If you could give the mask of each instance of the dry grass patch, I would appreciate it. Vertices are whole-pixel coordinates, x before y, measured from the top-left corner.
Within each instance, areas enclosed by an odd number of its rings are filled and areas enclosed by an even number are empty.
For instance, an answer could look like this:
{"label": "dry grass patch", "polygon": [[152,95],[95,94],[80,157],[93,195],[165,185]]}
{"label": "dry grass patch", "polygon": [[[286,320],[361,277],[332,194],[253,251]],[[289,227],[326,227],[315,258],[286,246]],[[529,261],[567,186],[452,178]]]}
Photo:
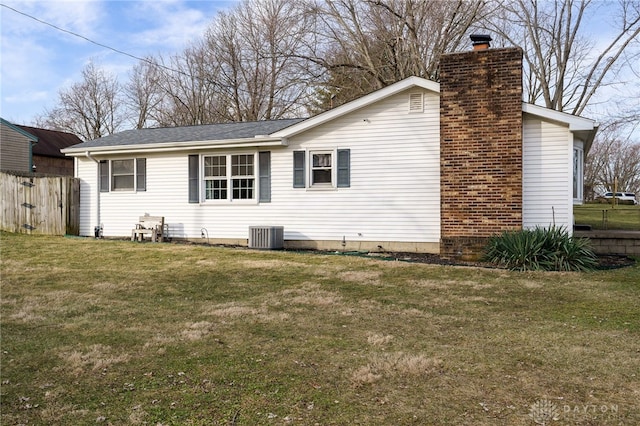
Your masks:
{"label": "dry grass patch", "polygon": [[249,306],[233,302],[225,304],[210,306],[204,308],[201,314],[204,316],[212,316],[217,317],[222,324],[240,320],[248,320],[260,322],[287,321],[290,317],[289,313],[285,312],[277,312],[271,311],[268,301],[264,301],[258,306]]}
{"label": "dry grass patch", "polygon": [[363,270],[351,270],[349,271],[343,271],[338,274],[339,279],[364,285],[374,285],[376,286],[384,284],[381,282],[382,271]]}
{"label": "dry grass patch", "polygon": [[370,345],[377,346],[384,346],[386,345],[393,340],[394,337],[391,335],[371,334],[367,337],[367,341]]}
{"label": "dry grass patch", "polygon": [[125,353],[118,353],[111,347],[99,344],[93,344],[84,351],[73,349],[61,349],[56,351],[58,356],[65,362],[61,369],[67,371],[76,376],[90,372],[102,371],[116,364],[125,363],[131,359],[130,355]]}
{"label": "dry grass patch", "polygon": [[357,369],[352,373],[351,378],[352,383],[356,386],[371,384],[384,379],[400,378],[407,379],[415,379],[427,377],[442,369],[443,361],[437,358],[427,357],[421,354],[415,355],[400,353],[380,354],[376,354],[368,364]]}
{"label": "dry grass patch", "polygon": [[[617,417],[561,418],[557,424],[640,424],[639,396],[640,267],[600,272],[560,274],[528,273],[394,262],[359,257],[227,249],[194,245],[160,244],[2,234],[0,325],[2,329],[2,425],[37,424],[143,424],[154,425],[293,424],[308,425],[352,424],[385,425],[391,424],[530,425],[529,410],[536,401],[546,398],[572,406],[618,404]],[[161,269],[134,267],[148,264],[163,265]]]}
{"label": "dry grass patch", "polygon": [[335,292],[323,290],[319,284],[313,283],[304,283],[300,288],[284,290],[273,297],[270,301],[272,303],[274,302],[278,305],[286,304],[299,305],[308,305],[321,307],[338,305],[341,301],[340,295]]}
{"label": "dry grass patch", "polygon": [[14,320],[26,323],[41,322],[45,321],[52,315],[57,315],[61,313],[75,313],[80,314],[101,306],[103,300],[101,296],[93,294],[81,293],[68,290],[58,290],[36,295],[27,295],[19,302],[13,303],[14,311],[10,314],[10,318]]}
{"label": "dry grass patch", "polygon": [[266,309],[263,307],[262,312],[257,308],[244,305],[235,302],[231,302],[226,304],[216,305],[205,308],[202,313],[204,315],[216,316],[224,320],[234,320],[238,318],[251,316],[251,317],[266,313]]}
{"label": "dry grass patch", "polygon": [[188,324],[187,325],[180,334],[181,337],[188,340],[199,340],[208,335],[214,330],[215,326],[213,323],[206,321],[202,321]]}
{"label": "dry grass patch", "polygon": [[303,268],[307,266],[303,263],[288,261],[280,259],[252,259],[250,260],[241,260],[238,262],[242,267],[260,269],[269,269],[292,268]]}

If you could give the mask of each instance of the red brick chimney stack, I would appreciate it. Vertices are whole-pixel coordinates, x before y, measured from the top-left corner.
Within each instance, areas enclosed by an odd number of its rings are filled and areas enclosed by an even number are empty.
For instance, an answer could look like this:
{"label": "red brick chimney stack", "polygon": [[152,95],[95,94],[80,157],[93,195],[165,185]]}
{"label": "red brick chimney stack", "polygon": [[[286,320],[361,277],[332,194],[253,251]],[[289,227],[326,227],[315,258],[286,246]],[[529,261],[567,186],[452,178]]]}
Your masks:
{"label": "red brick chimney stack", "polygon": [[472,35],[474,50],[444,55],[441,60],[440,72],[441,242],[441,253],[453,257],[471,258],[478,257],[489,237],[505,230],[521,229],[522,225],[522,51],[518,48],[489,49],[490,36],[483,35]]}

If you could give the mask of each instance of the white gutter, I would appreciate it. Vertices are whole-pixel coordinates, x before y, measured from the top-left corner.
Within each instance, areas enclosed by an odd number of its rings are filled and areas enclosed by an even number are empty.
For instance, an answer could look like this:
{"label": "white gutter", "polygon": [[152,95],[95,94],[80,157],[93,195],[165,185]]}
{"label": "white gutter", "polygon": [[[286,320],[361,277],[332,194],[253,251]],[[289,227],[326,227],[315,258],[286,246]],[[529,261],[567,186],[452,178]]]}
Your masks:
{"label": "white gutter", "polygon": [[[92,153],[124,154],[132,152],[169,152],[190,149],[204,150],[207,149],[221,149],[251,147],[280,146],[287,146],[288,142],[286,138],[263,137],[259,138],[246,139],[248,138],[217,141],[195,141],[179,142],[157,143],[114,146],[92,147],[91,149]],[[70,156],[80,156],[87,153],[86,148],[68,148],[61,151]]]}
{"label": "white gutter", "polygon": [[100,226],[100,172],[99,161],[94,158],[89,151],[85,151],[85,156],[96,163],[96,176],[97,180],[96,191],[96,226]]}

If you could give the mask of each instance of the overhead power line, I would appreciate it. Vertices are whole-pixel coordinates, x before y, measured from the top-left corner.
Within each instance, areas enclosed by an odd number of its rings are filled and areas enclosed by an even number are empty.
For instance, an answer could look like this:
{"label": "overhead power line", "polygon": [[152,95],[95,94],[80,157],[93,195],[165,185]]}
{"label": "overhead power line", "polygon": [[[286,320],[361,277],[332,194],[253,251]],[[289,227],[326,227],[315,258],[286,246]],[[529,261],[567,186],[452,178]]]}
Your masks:
{"label": "overhead power line", "polygon": [[[165,70],[182,75],[188,78],[201,81],[210,84],[226,89],[236,90],[250,95],[254,95],[251,91],[241,87],[237,87],[229,84],[223,84],[213,79],[196,76],[184,71],[178,70],[147,58],[140,57],[122,50],[94,40],[76,32],[63,28],[2,3],[0,3],[1,6],[12,11],[56,30],[70,35],[79,38],[97,46],[110,50],[117,53]],[[303,106],[307,106],[297,101],[293,101],[292,104]]]}
{"label": "overhead power line", "polygon": [[4,7],[24,16],[62,32],[82,39],[98,46],[143,62],[166,69],[166,70],[182,74],[188,77],[197,78],[182,71],[173,69],[162,64],[149,60],[149,59],[140,57],[124,51],[110,46],[96,41],[75,32],[65,29],[43,20],[21,11],[0,2],[0,6]]}

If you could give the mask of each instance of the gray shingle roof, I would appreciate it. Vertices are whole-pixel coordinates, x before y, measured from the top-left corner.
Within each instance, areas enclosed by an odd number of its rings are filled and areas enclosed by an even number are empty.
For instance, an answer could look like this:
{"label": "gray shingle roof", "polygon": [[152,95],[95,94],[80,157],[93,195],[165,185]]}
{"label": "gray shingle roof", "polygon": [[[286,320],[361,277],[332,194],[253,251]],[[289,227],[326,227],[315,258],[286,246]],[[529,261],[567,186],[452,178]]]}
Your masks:
{"label": "gray shingle roof", "polygon": [[132,145],[198,141],[251,138],[262,135],[268,135],[302,121],[304,119],[285,119],[279,120],[248,122],[226,123],[205,125],[165,128],[154,128],[129,130],[107,136],[75,145],[69,148],[77,149]]}

